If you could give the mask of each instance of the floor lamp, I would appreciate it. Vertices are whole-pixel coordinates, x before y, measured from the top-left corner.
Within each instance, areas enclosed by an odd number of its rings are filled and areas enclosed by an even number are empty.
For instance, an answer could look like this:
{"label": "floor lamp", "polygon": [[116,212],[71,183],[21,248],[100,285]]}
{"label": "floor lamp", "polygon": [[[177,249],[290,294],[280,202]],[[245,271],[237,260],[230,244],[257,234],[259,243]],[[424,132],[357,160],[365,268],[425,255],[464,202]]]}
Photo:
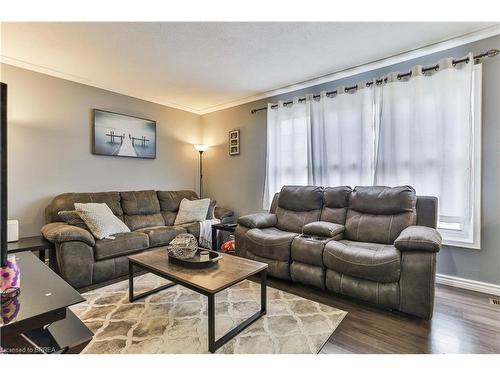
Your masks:
{"label": "floor lamp", "polygon": [[202,169],[203,165],[202,164],[203,152],[205,152],[208,148],[208,146],[203,144],[195,144],[194,147],[199,153],[200,157],[199,162],[199,170],[200,174],[199,189],[199,197],[201,200],[202,196],[202,180],[203,176]]}

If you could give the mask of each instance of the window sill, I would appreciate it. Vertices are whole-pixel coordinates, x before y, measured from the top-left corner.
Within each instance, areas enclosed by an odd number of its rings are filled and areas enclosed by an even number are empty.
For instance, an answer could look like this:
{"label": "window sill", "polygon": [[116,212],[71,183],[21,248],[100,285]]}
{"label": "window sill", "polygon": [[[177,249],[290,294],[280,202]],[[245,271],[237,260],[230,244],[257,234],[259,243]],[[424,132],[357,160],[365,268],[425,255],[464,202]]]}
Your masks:
{"label": "window sill", "polygon": [[474,250],[480,250],[480,243],[461,241],[457,240],[447,239],[443,236],[442,245],[445,246],[456,247]]}

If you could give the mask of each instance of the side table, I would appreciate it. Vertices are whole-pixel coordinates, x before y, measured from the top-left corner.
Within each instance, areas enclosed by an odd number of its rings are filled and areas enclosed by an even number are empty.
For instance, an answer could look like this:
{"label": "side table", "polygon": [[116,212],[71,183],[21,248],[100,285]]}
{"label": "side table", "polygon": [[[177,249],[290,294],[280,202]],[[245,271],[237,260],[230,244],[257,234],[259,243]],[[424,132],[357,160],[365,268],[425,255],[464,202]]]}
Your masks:
{"label": "side table", "polygon": [[44,263],[46,263],[46,253],[48,249],[49,255],[49,267],[53,270],[55,270],[55,248],[54,244],[48,241],[42,236],[33,236],[29,237],[19,238],[19,240],[14,242],[9,242],[7,247],[9,254],[22,252],[29,251],[38,251],[39,255],[39,259]]}
{"label": "side table", "polygon": [[[93,333],[68,307],[85,301],[84,297],[53,271],[39,261],[33,253],[24,251],[14,255],[18,263],[21,276],[20,292],[18,296],[2,301],[2,314],[0,318],[0,339],[3,349],[8,353],[27,353],[31,354],[44,353],[79,353],[92,339]],[[3,313],[7,310],[8,314]]]}
{"label": "side table", "polygon": [[220,248],[218,243],[218,239],[217,232],[220,231],[224,231],[232,233],[234,233],[236,229],[237,224],[224,224],[220,223],[222,224],[216,224],[212,225],[212,250],[219,251],[220,251]]}

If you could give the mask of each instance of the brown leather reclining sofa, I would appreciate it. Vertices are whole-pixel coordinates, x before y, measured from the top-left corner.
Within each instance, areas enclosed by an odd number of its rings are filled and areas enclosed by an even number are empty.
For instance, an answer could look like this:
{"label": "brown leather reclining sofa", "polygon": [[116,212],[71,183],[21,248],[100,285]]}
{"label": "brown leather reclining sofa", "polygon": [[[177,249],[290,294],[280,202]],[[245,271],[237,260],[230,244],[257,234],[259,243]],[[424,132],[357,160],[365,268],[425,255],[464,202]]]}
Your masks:
{"label": "brown leather reclining sofa", "polygon": [[441,235],[436,231],[437,215],[437,197],[417,197],[414,189],[410,186],[390,187],[369,186],[347,187],[284,186],[275,196],[269,213],[261,213],[244,216],[239,218],[235,236],[237,254],[242,256],[269,264],[268,273],[275,277],[309,285],[369,302],[387,308],[397,310],[427,319],[432,317],[434,300],[436,255],[441,246]]}

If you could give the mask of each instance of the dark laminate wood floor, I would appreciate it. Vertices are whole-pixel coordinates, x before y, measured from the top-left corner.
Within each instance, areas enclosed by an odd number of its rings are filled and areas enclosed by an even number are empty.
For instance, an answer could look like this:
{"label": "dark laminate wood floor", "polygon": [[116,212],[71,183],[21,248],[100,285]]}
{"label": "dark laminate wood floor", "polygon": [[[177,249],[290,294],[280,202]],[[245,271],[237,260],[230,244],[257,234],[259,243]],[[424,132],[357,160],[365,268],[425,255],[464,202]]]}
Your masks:
{"label": "dark laminate wood floor", "polygon": [[347,315],[320,352],[327,354],[340,353],[496,353],[500,353],[500,306],[490,304],[489,295],[438,285],[436,292],[434,316],[430,322],[395,312],[387,311],[312,288],[285,282],[269,278],[269,286],[280,289],[347,311]]}

